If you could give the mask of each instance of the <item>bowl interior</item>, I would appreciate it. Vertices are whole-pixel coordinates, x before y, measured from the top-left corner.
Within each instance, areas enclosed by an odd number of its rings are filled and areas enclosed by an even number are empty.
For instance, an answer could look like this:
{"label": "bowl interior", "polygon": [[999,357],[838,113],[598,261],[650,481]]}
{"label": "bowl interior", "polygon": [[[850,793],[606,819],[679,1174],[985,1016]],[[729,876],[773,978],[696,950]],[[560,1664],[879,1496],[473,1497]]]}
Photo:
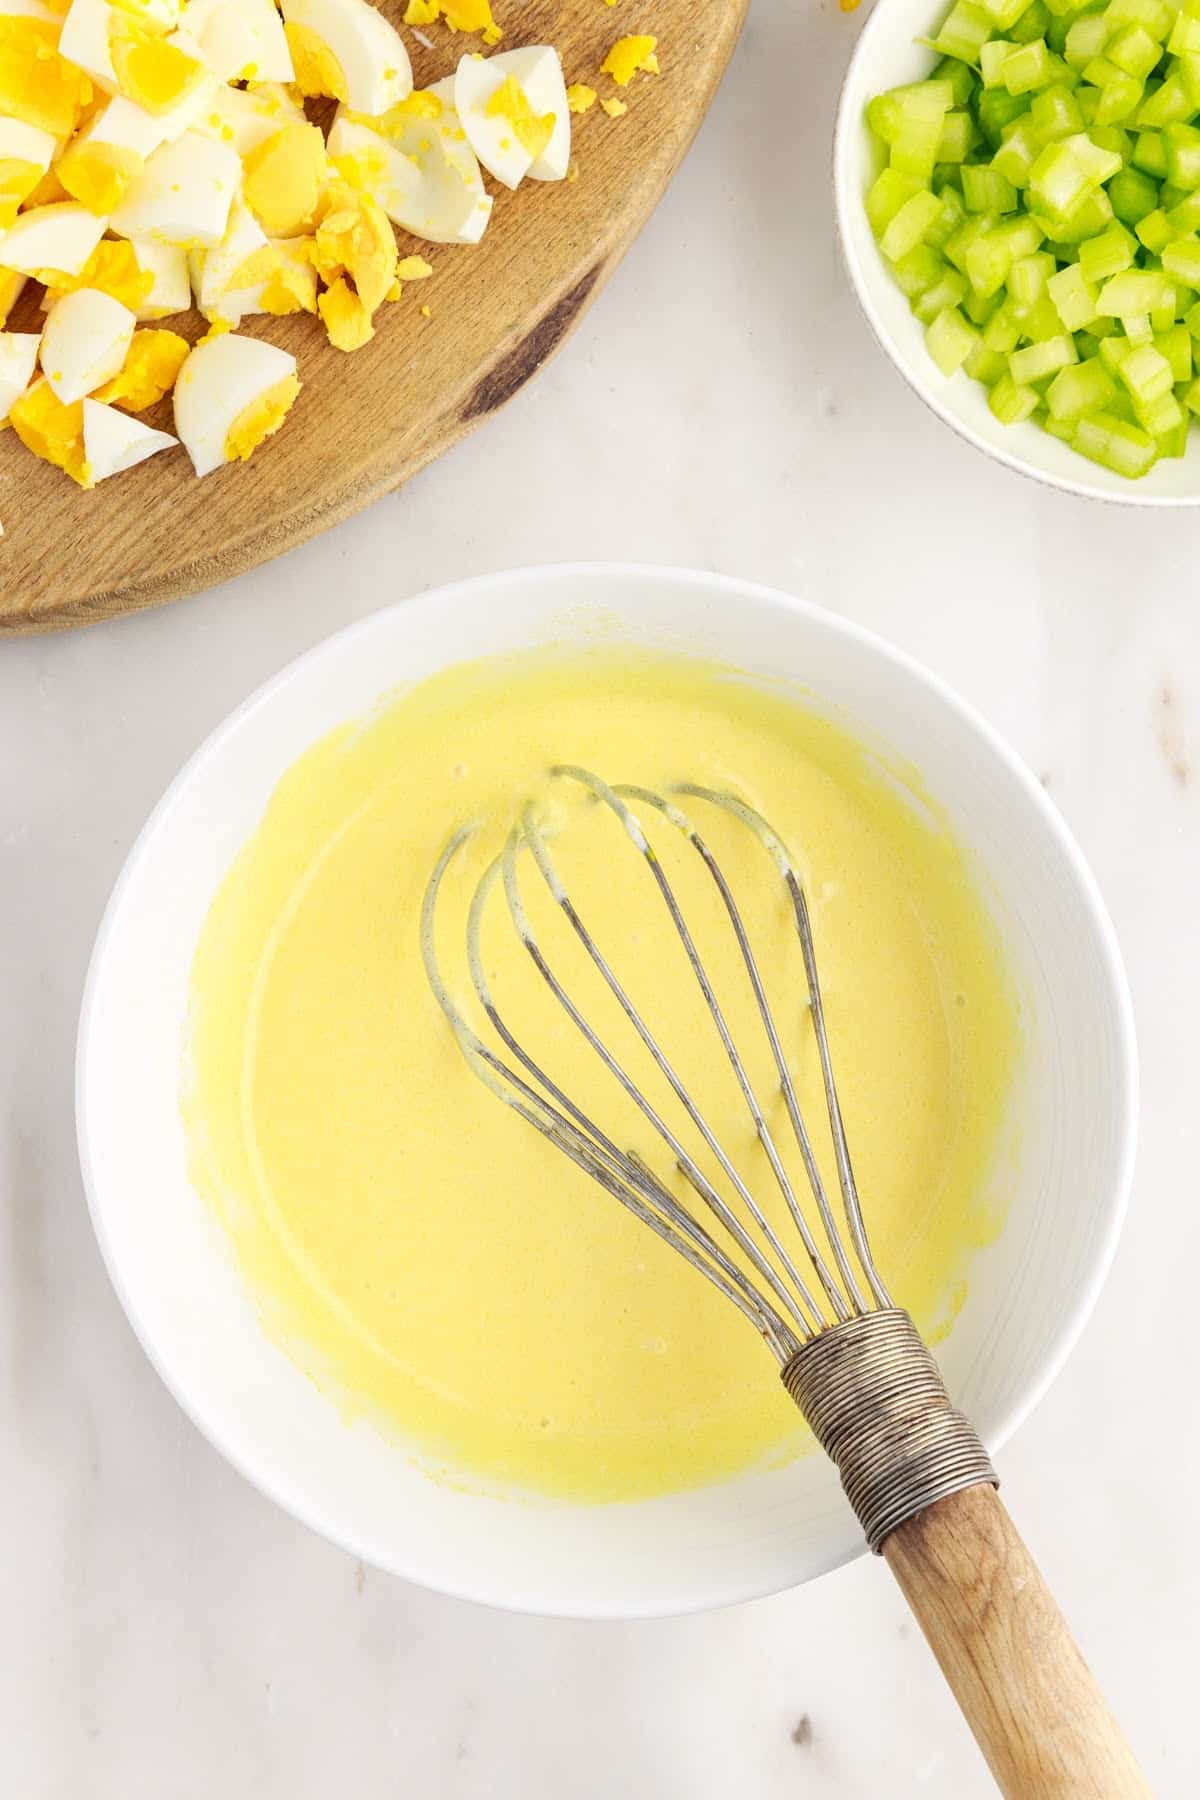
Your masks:
{"label": "bowl interior", "polygon": [[989,410],[985,388],[961,371],[948,378],[941,375],[926,350],[923,325],[915,318],[879,250],[866,217],[863,198],[884,160],[865,125],[865,108],[870,99],[885,89],[924,78],[931,70],[936,56],[914,40],[935,35],[949,7],[948,0],[879,0],[859,40],[846,77],[839,106],[834,153],[835,204],[846,261],[861,304],[880,343],[914,390],[940,417],[976,445],[1017,470],[1082,495],[1139,504],[1179,505],[1200,503],[1200,457],[1193,446],[1184,458],[1159,462],[1141,479],[1133,482],[1089,461],[1029,421],[1004,427]]}
{"label": "bowl interior", "polygon": [[1039,787],[981,723],[926,673],[856,628],[779,594],[704,574],[591,567],[513,572],[398,605],[331,640],[273,681],[215,734],[165,796],[130,857],[100,932],[81,1021],[78,1084],[80,1150],[95,1226],[117,1291],[151,1359],[194,1421],[238,1468],[288,1509],[365,1560],[442,1589],[517,1608],[598,1616],[664,1613],[743,1599],[809,1578],[856,1553],[860,1538],[829,1467],[818,1457],[688,1494],[623,1506],[592,1507],[484,1496],[432,1481],[410,1457],[363,1424],[350,1425],[262,1333],[219,1230],[189,1185],[177,1094],[190,959],[210,897],[287,765],[322,732],[369,709],[381,692],[471,656],[564,641],[672,648],[727,661],[753,674],[799,681],[820,706],[917,768],[979,863],[1028,1009],[1028,1045],[995,1186],[1010,1208],[1001,1238],[974,1263],[967,1302],[940,1353],[953,1391],[994,1447],[1048,1382],[1082,1322],[1102,1277],[1122,1210],[1132,1152],[1134,1080],[1127,994],[1109,926],[1084,865]]}

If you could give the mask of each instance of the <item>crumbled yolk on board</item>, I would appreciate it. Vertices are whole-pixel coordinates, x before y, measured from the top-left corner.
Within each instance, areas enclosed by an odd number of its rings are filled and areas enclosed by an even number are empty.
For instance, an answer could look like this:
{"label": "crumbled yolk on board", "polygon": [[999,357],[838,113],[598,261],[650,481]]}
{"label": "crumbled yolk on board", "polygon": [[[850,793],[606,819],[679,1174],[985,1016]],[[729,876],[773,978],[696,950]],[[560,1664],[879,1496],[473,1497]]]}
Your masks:
{"label": "crumbled yolk on board", "polygon": [[601,66],[601,72],[609,74],[618,87],[626,87],[640,70],[657,74],[659,70],[655,53],[657,41],[656,37],[649,35],[634,35],[621,38],[613,44]]}
{"label": "crumbled yolk on board", "polygon": [[597,102],[597,90],[581,81],[569,85],[566,90],[568,105],[571,112],[575,114],[583,114]]}
{"label": "crumbled yolk on board", "polygon": [[452,31],[469,34],[480,33],[485,43],[493,45],[501,40],[503,33],[493,17],[489,0],[409,0],[404,17],[405,23],[411,26],[421,26],[434,23],[441,17]]}

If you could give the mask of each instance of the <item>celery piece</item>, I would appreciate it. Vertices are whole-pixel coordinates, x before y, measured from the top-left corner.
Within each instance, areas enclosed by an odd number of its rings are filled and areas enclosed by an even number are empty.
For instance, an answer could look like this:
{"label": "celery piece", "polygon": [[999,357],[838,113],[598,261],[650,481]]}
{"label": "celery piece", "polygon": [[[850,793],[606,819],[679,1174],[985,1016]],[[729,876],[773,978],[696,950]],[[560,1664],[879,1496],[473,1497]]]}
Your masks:
{"label": "celery piece", "polygon": [[980,335],[957,308],[944,309],[928,326],[925,336],[927,348],[938,370],[947,377],[955,373],[962,365],[980,339]]}
{"label": "celery piece", "polygon": [[1067,87],[1056,85],[1035,94],[1029,109],[1029,118],[1032,129],[1042,147],[1053,141],[1078,133],[1083,129],[1083,119],[1073,92]]}
{"label": "celery piece", "polygon": [[1163,138],[1168,180],[1171,184],[1193,192],[1200,188],[1200,129],[1181,123],[1170,123],[1163,129]]}
{"label": "celery piece", "polygon": [[1031,204],[1051,217],[1065,217],[1082,200],[1118,172],[1121,166],[1121,155],[1097,144],[1084,132],[1048,145],[1040,154],[1030,173],[1029,190]]}
{"label": "celery piece", "polygon": [[1011,27],[1007,28],[1009,37],[1016,43],[1028,43],[1044,37],[1051,22],[1051,15],[1043,0],[1032,0],[1031,5],[1025,9]]}
{"label": "celery piece", "polygon": [[1056,263],[1053,256],[1044,252],[1037,252],[1016,260],[1011,267],[1007,283],[1009,294],[1018,307],[1026,308],[1031,306],[1046,292],[1048,280],[1055,273]]}
{"label": "celery piece", "polygon": [[1118,372],[1119,377],[1137,407],[1149,406],[1171,392],[1173,386],[1171,365],[1151,342],[1135,347],[1121,362]]}
{"label": "celery piece", "polygon": [[1031,343],[1042,343],[1058,337],[1062,331],[1062,321],[1047,292],[1030,307],[1022,309],[1020,321],[1023,339]]}
{"label": "celery piece", "polygon": [[1154,440],[1143,430],[1126,422],[1110,412],[1101,412],[1083,418],[1078,422],[1072,442],[1074,448],[1088,458],[1127,478],[1137,478],[1145,474],[1155,461],[1157,450]]}
{"label": "celery piece", "polygon": [[1104,51],[1113,28],[1104,12],[1085,14],[1075,19],[1068,30],[1064,54],[1068,64],[1081,70]]}
{"label": "celery piece", "polygon": [[1168,51],[1173,55],[1200,54],[1200,19],[1189,15],[1185,9],[1176,15],[1167,44]]}
{"label": "celery piece", "polygon": [[1105,408],[1115,393],[1114,381],[1099,357],[1063,368],[1055,377],[1046,392],[1046,402],[1051,416],[1057,420],[1072,421]]}
{"label": "celery piece", "polygon": [[984,10],[967,0],[957,0],[934,40],[934,48],[941,54],[971,64],[977,63],[981,48],[991,35],[991,22]]}
{"label": "celery piece", "polygon": [[1047,284],[1047,293],[1055,308],[1063,326],[1070,331],[1076,331],[1092,323],[1097,315],[1098,288],[1086,278],[1080,265],[1074,264],[1065,267],[1052,275]]}
{"label": "celery piece", "polygon": [[1140,243],[1148,250],[1157,255],[1174,236],[1173,229],[1165,213],[1159,208],[1144,216],[1136,225],[1135,232]]}
{"label": "celery piece", "polygon": [[1187,409],[1196,416],[1200,416],[1200,378],[1191,383],[1183,396],[1183,402]]}
{"label": "celery piece", "polygon": [[[1030,102],[1027,96],[1010,96],[1004,88],[983,91],[977,100],[976,113],[979,125],[987,141],[996,149],[1001,144],[1006,127],[1014,123],[1030,110]],[[1037,142],[1031,139],[1031,146]]]}
{"label": "celery piece", "polygon": [[952,97],[951,103],[953,107],[963,108],[968,106],[975,93],[976,79],[970,66],[951,58],[942,58],[929,76],[931,81],[946,81],[950,85]]}
{"label": "celery piece", "polygon": [[1169,284],[1160,272],[1131,269],[1127,269],[1111,277],[1101,288],[1097,308],[1099,314],[1126,319],[1132,315],[1147,314],[1163,301],[1165,291]]}
{"label": "celery piece", "polygon": [[1085,354],[1083,347],[1078,341],[1083,335],[1087,335],[1098,342],[1103,339],[1121,335],[1121,328],[1119,322],[1114,318],[1102,318],[1098,316],[1088,323],[1086,334],[1081,333],[1077,335],[1077,346],[1080,350],[1081,356]]}
{"label": "celery piece", "polygon": [[1134,264],[1137,245],[1133,237],[1115,220],[1100,235],[1083,241],[1079,247],[1079,268],[1089,283],[1099,284]]}
{"label": "celery piece", "polygon": [[967,253],[974,244],[996,226],[998,219],[992,215],[967,215],[941,247],[947,261],[965,274]]}
{"label": "celery piece", "polygon": [[936,284],[947,271],[947,265],[937,251],[927,244],[921,243],[893,263],[892,275],[900,289],[910,300],[918,297]]}
{"label": "celery piece", "polygon": [[965,273],[972,289],[985,298],[997,293],[1005,284],[1013,261],[1012,252],[995,231],[988,231],[975,240],[967,249],[965,257]]}
{"label": "celery piece", "polygon": [[1193,339],[1200,341],[1200,301],[1198,301],[1185,313],[1183,321]]}
{"label": "celery piece", "polygon": [[1182,205],[1192,197],[1190,190],[1183,189],[1168,181],[1164,181],[1160,186],[1160,206],[1170,215],[1173,209]]}
{"label": "celery piece", "polygon": [[1000,38],[990,40],[981,47],[979,61],[980,73],[985,91],[1004,87],[1003,66],[1007,58],[1017,47],[1010,40]]}
{"label": "celery piece", "polygon": [[1162,55],[1162,45],[1141,25],[1131,25],[1118,30],[1105,47],[1104,54],[1109,62],[1127,75],[1141,81],[1154,70]]}
{"label": "celery piece", "polygon": [[[1168,225],[1172,228],[1174,237],[1184,237],[1200,229],[1200,193],[1192,193],[1174,205],[1166,216]],[[1154,253],[1161,254],[1161,245]]]}
{"label": "celery piece", "polygon": [[1084,86],[1077,90],[1077,101],[1086,126],[1091,124],[1095,118],[1101,101],[1103,97],[1101,90],[1088,86]]}
{"label": "celery piece", "polygon": [[1133,24],[1141,24],[1160,44],[1165,40],[1171,28],[1176,6],[1167,4],[1165,0],[1113,0],[1105,9],[1105,15],[1114,29]]}
{"label": "celery piece", "polygon": [[1015,306],[1011,299],[1006,299],[989,318],[983,330],[983,342],[988,349],[1006,357],[1017,348],[1022,334],[1021,323]]}
{"label": "celery piece", "polygon": [[1183,410],[1173,392],[1169,392],[1148,402],[1142,402],[1131,395],[1134,411],[1138,422],[1146,432],[1155,437],[1170,432],[1178,426],[1184,416]]}
{"label": "celery piece", "polygon": [[1125,337],[1113,336],[1101,340],[1099,354],[1106,367],[1115,374],[1127,356],[1132,353],[1133,347]]}
{"label": "celery piece", "polygon": [[1000,70],[1001,81],[1009,93],[1015,95],[1029,93],[1048,86],[1052,81],[1050,53],[1044,39],[1039,38],[1010,51],[1003,60]]}
{"label": "celery piece", "polygon": [[1170,365],[1173,386],[1192,380],[1194,364],[1191,335],[1186,325],[1181,323],[1154,334],[1154,346]]}
{"label": "celery piece", "polygon": [[1171,281],[1169,298],[1164,298],[1163,302],[1150,312],[1150,324],[1154,332],[1164,332],[1174,327],[1178,313],[1178,297],[1179,289]]}
{"label": "celery piece", "polygon": [[1166,162],[1161,133],[1157,131],[1140,131],[1136,140],[1131,160],[1134,167],[1159,180],[1164,179],[1166,174]]}
{"label": "celery piece", "polygon": [[1158,459],[1180,459],[1187,453],[1190,422],[1186,414],[1182,412],[1177,425],[1167,432],[1155,434]]}
{"label": "celery piece", "polygon": [[1195,238],[1185,238],[1168,243],[1162,250],[1162,262],[1164,273],[1173,280],[1191,289],[1200,291],[1200,241]]}
{"label": "celery piece", "polygon": [[1118,123],[1133,118],[1142,103],[1144,91],[1142,82],[1119,71],[1115,72],[1101,87],[1093,118],[1095,124]]}
{"label": "celery piece", "polygon": [[1171,122],[1182,121],[1190,118],[1194,109],[1181,78],[1175,74],[1171,74],[1154,93],[1150,93],[1147,84],[1147,94],[1136,113],[1134,122],[1139,127],[1162,127]]}
{"label": "celery piece", "polygon": [[927,229],[924,241],[933,248],[941,249],[959,227],[965,216],[965,210],[960,194],[956,188],[948,186],[941,191],[940,198],[942,210],[938,219]]}
{"label": "celery piece", "polygon": [[872,99],[866,109],[867,123],[871,130],[889,146],[894,143],[906,126],[914,121],[932,116],[940,119],[950,110],[954,100],[953,86],[947,81],[926,80],[892,89]]}
{"label": "celery piece", "polygon": [[1029,121],[1021,119],[1005,130],[1003,140],[993,156],[990,166],[1007,179],[1018,189],[1027,188],[1031,172],[1043,148]]}
{"label": "celery piece", "polygon": [[929,324],[944,310],[958,306],[964,299],[968,291],[966,280],[960,272],[949,267],[935,286],[929,289],[913,302],[912,311],[923,324]]}
{"label": "celery piece", "polygon": [[999,377],[990,390],[987,404],[994,415],[1002,424],[1012,425],[1030,417],[1039,405],[1039,399],[1036,390],[1029,386],[1023,386],[1015,382],[1009,372]]}
{"label": "celery piece", "polygon": [[977,128],[969,111],[951,111],[944,116],[937,152],[937,163],[942,164],[962,164],[973,147],[976,138]]}
{"label": "celery piece", "polygon": [[1157,183],[1150,177],[1127,165],[1107,185],[1107,190],[1116,218],[1128,225],[1136,225],[1157,208],[1159,191]]}
{"label": "celery piece", "polygon": [[1038,221],[1061,246],[1078,245],[1088,238],[1096,236],[1103,231],[1113,218],[1112,204],[1104,190],[1086,194],[1068,214],[1051,221],[1039,217]]}
{"label": "celery piece", "polygon": [[1133,346],[1148,344],[1153,345],[1153,328],[1149,314],[1136,314],[1124,317],[1121,322],[1126,339]]}
{"label": "celery piece", "polygon": [[1108,121],[1095,122],[1089,127],[1088,134],[1094,144],[1117,155],[1123,165],[1128,159],[1132,142],[1132,133],[1119,123]]}
{"label": "celery piece", "polygon": [[903,125],[889,147],[889,165],[898,171],[912,175],[924,182],[930,181],[937,162],[943,127],[944,114],[930,112],[926,114],[914,113]]}
{"label": "celery piece", "polygon": [[880,248],[883,255],[893,262],[906,255],[924,240],[926,232],[941,217],[942,200],[928,190],[922,190],[905,201],[891,220],[880,239]]}
{"label": "celery piece", "polygon": [[1038,422],[1044,432],[1053,437],[1070,443],[1074,436],[1075,428],[1075,422],[1058,421],[1048,415],[1043,415]]}
{"label": "celery piece", "polygon": [[981,10],[985,12],[989,19],[991,27],[995,32],[1002,33],[1015,23],[1028,8],[1033,0],[978,0]]}
{"label": "celery piece", "polygon": [[903,204],[920,190],[920,182],[891,168],[882,171],[868,191],[865,204],[868,220],[876,237],[880,237]]}
{"label": "celery piece", "polygon": [[967,294],[960,304],[963,311],[969,320],[980,328],[984,327],[1002,303],[1004,297],[1002,291],[986,297],[969,288]]}
{"label": "celery piece", "polygon": [[1078,361],[1073,338],[1068,334],[1061,334],[1054,338],[1022,348],[1010,354],[1008,361],[1010,375],[1018,385],[1031,385]]}
{"label": "celery piece", "polygon": [[973,380],[978,381],[989,387],[1004,376],[1007,371],[1007,359],[999,354],[987,350],[981,340],[972,350],[962,365],[965,373]]}
{"label": "celery piece", "polygon": [[965,165],[962,170],[962,189],[965,206],[968,212],[977,213],[989,212],[1004,214],[1015,211],[1018,204],[1017,190],[1005,176],[991,166],[981,165]]}

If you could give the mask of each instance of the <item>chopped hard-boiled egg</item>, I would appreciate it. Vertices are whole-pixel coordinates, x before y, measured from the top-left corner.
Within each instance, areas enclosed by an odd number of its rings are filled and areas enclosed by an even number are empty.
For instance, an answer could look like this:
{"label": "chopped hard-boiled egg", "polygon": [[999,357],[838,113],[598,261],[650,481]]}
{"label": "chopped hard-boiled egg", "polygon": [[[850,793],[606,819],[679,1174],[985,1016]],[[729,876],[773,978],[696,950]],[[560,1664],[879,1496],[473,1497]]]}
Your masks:
{"label": "chopped hard-boiled egg", "polygon": [[38,334],[0,332],[0,427],[6,422],[11,406],[26,391],[35,371],[40,340]]}
{"label": "chopped hard-boiled egg", "polygon": [[[473,244],[481,240],[494,204],[484,187],[479,165],[453,103],[454,78],[450,76],[433,88],[413,95],[378,120],[364,120],[341,108],[330,135],[330,152],[347,178],[373,195],[395,223],[417,236],[436,243]],[[411,164],[417,175],[415,184],[406,164]],[[406,160],[399,163],[387,148]]]}
{"label": "chopped hard-boiled egg", "polygon": [[44,278],[43,271],[50,271],[69,276],[78,274],[94,251],[105,229],[105,221],[77,202],[66,201],[37,207],[21,212],[9,230],[0,237],[0,266],[28,276]]}
{"label": "chopped hard-boiled egg", "polygon": [[177,440],[169,434],[151,428],[111,406],[92,399],[85,399],[82,404],[82,422],[85,469],[89,485],[130,469],[161,451],[175,446]]}
{"label": "chopped hard-boiled egg", "polygon": [[111,53],[110,36],[114,23],[114,8],[105,0],[72,0],[62,25],[57,47],[59,54],[111,93],[118,84]]}
{"label": "chopped hard-boiled egg", "polygon": [[276,83],[246,88],[218,86],[209,103],[197,112],[194,120],[197,129],[229,143],[243,159],[261,143],[287,124],[305,122],[305,113],[286,88]]}
{"label": "chopped hard-boiled egg", "polygon": [[130,242],[139,270],[150,277],[150,286],[135,309],[139,322],[153,321],[187,310],[192,299],[187,251],[180,247],[145,241]]}
{"label": "chopped hard-boiled egg", "polygon": [[191,352],[175,385],[174,410],[176,430],[192,461],[197,476],[205,476],[230,461],[248,459],[261,442],[280,428],[300,390],[295,358],[267,342],[223,332],[198,344]]}
{"label": "chopped hard-boiled egg", "polygon": [[96,289],[82,288],[64,296],[50,311],[42,336],[39,355],[43,373],[58,400],[66,406],[91,394],[121,370],[132,340],[136,322],[134,314],[109,295]]}
{"label": "chopped hard-boiled egg", "polygon": [[500,41],[503,35],[492,14],[489,0],[409,0],[404,17],[407,24],[418,27],[443,18],[452,31],[467,33],[480,33],[485,43],[492,45]]}
{"label": "chopped hard-boiled egg", "polygon": [[283,17],[299,85],[305,94],[327,96],[348,104],[356,111],[372,115],[382,114],[412,91],[411,65],[401,37],[387,19],[367,0],[282,0]]}
{"label": "chopped hard-boiled egg", "polygon": [[295,71],[283,24],[273,0],[191,0],[183,15],[183,29],[196,41],[209,68],[222,81],[239,81],[292,83],[295,79]]}
{"label": "chopped hard-boiled egg", "polygon": [[89,487],[83,442],[83,410],[81,401],[65,404],[59,401],[46,379],[34,383],[10,408],[9,422],[18,437],[34,455],[62,469],[80,486]]}
{"label": "chopped hard-boiled egg", "polygon": [[96,390],[93,397],[103,402],[134,412],[141,412],[161,401],[173,388],[191,348],[186,339],[166,328],[135,331],[122,367],[110,380]]}
{"label": "chopped hard-boiled egg", "polygon": [[270,236],[293,237],[311,230],[328,172],[325,140],[318,126],[306,122],[287,124],[244,157],[244,192],[247,205]]}
{"label": "chopped hard-boiled egg", "polygon": [[57,141],[51,134],[17,119],[0,117],[0,231],[7,229],[14,221],[21,206],[35,189],[48,169],[57,149]]}
{"label": "chopped hard-boiled egg", "polygon": [[0,266],[0,331],[4,328],[10,314],[26,285],[27,279],[23,274]]}
{"label": "chopped hard-boiled egg", "polygon": [[230,145],[194,130],[159,148],[147,161],[111,218],[112,229],[126,237],[191,247],[210,247],[220,242],[226,230],[232,204],[243,178],[241,159]]}
{"label": "chopped hard-boiled egg", "polygon": [[124,241],[106,239],[100,242],[77,275],[54,277],[47,285],[42,309],[48,312],[63,295],[81,288],[94,288],[107,294],[135,313],[143,303],[153,287],[153,278],[141,267],[134,245]]}
{"label": "chopped hard-boiled egg", "polygon": [[93,96],[93,85],[86,72],[59,53],[59,22],[51,23],[35,16],[0,16],[0,114],[26,122],[62,141],[69,138],[77,127],[81,115]]}
{"label": "chopped hard-boiled egg", "polygon": [[537,168],[542,179],[561,179],[566,175],[570,146],[570,114],[558,54],[546,46],[484,58],[469,55],[462,57],[454,78],[454,106],[476,157],[505,187],[514,188]]}
{"label": "chopped hard-boiled egg", "polygon": [[657,39],[651,35],[630,35],[617,40],[611,47],[601,66],[601,72],[610,74],[615,84],[621,87],[627,86],[638,72],[659,73],[656,51]]}

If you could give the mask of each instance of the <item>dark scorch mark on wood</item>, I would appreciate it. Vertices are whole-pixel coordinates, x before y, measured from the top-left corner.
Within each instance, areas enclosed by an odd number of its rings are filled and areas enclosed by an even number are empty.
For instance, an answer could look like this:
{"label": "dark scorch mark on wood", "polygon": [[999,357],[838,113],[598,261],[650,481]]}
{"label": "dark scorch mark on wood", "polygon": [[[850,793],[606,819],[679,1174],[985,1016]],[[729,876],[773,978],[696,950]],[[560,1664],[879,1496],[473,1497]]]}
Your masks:
{"label": "dark scorch mark on wood", "polygon": [[513,397],[557,348],[575,321],[600,277],[601,266],[598,262],[540,319],[509,354],[477,384],[465,404],[461,415],[464,421],[472,421],[491,413]]}

